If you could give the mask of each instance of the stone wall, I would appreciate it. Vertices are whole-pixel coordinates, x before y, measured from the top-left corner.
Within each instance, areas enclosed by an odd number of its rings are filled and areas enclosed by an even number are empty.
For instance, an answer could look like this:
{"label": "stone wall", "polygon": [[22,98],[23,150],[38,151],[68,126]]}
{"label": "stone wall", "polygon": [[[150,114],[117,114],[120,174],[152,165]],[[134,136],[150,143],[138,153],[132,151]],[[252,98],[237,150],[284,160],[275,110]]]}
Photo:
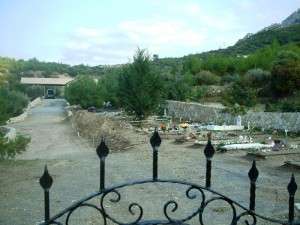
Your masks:
{"label": "stone wall", "polygon": [[[166,107],[169,116],[172,116],[176,118],[181,118],[185,120],[190,120],[200,122],[205,124],[209,123],[222,124],[224,123],[229,124],[235,124],[235,118],[234,116],[224,112],[224,108],[205,105],[197,103],[184,102],[174,101],[167,101]],[[284,130],[286,129],[293,132],[300,132],[300,112],[294,113],[288,113],[266,112],[250,112],[242,116],[242,125],[247,126],[250,121],[250,126],[259,128]]]}
{"label": "stone wall", "polygon": [[285,130],[286,129],[289,131],[296,132],[300,132],[300,112],[292,113],[267,112],[254,112],[250,113],[245,114],[247,115],[242,116],[242,120],[244,125],[250,122],[251,126],[260,128],[269,129]]}

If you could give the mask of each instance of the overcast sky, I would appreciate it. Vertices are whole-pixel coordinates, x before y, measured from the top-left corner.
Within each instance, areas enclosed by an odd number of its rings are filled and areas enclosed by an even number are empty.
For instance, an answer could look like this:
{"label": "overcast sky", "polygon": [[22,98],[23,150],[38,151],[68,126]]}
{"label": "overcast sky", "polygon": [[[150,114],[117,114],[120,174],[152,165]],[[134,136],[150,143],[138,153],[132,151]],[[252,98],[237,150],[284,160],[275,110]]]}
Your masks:
{"label": "overcast sky", "polygon": [[27,59],[35,57],[40,60],[60,62],[72,64],[87,64],[92,65],[125,63],[129,61],[137,47],[148,49],[151,54],[157,54],[161,57],[176,57],[199,52],[226,47],[233,44],[248,33],[256,32],[273,23],[280,22],[298,8],[300,8],[300,0],[167,0],[23,0],[0,0],[0,56],[4,56]]}

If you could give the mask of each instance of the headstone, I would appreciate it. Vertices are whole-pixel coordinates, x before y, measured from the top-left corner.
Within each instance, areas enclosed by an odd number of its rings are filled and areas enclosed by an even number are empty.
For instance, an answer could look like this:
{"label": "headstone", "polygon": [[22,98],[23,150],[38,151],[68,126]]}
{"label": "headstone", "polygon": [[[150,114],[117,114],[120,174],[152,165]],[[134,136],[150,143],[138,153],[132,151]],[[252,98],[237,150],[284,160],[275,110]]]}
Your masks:
{"label": "headstone", "polygon": [[236,118],[236,124],[237,126],[241,126],[242,124],[242,120],[240,115],[239,114]]}
{"label": "headstone", "polygon": [[164,112],[164,117],[167,117],[167,109],[165,107]]}

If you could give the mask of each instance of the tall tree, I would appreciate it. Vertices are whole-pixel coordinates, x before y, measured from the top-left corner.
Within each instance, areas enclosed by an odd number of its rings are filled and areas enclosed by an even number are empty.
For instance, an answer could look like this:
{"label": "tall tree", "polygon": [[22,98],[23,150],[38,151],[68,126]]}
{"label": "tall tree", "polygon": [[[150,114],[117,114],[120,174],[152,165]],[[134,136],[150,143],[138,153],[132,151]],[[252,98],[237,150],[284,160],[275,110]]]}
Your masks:
{"label": "tall tree", "polygon": [[141,119],[146,117],[152,113],[157,110],[161,100],[163,86],[160,77],[151,64],[151,59],[149,55],[146,50],[138,49],[135,54],[133,58],[133,62],[125,67],[119,79],[119,98],[121,106],[129,113],[134,114],[137,118]]}

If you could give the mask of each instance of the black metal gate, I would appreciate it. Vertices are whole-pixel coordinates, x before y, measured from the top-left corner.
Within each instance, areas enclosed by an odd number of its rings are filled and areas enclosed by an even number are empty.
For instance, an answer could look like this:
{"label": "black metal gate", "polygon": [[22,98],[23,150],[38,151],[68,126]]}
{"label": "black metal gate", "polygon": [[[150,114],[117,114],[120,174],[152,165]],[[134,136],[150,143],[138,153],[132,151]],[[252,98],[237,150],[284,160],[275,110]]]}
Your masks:
{"label": "black metal gate", "polygon": [[[136,181],[131,183],[125,183],[117,186],[105,187],[105,160],[109,152],[109,150],[102,138],[102,140],[96,151],[100,159],[100,178],[99,191],[88,196],[78,201],[54,216],[50,217],[50,205],[49,192],[53,182],[52,178],[49,174],[46,165],[44,173],[40,179],[40,184],[44,190],[44,196],[45,200],[44,204],[45,212],[44,222],[40,225],[48,225],[52,224],[63,225],[61,224],[69,225],[72,214],[78,209],[84,207],[95,209],[105,225],[109,222],[122,225],[141,224],[146,225],[171,224],[187,224],[192,218],[197,218],[199,224],[204,225],[203,215],[207,206],[216,201],[222,201],[230,206],[232,214],[231,225],[244,224],[249,225],[253,225],[257,224],[257,220],[260,219],[276,224],[289,225],[300,225],[300,222],[294,221],[294,197],[297,189],[297,185],[293,174],[287,187],[289,198],[288,205],[289,209],[288,220],[284,221],[266,217],[255,212],[255,205],[256,183],[259,173],[254,160],[248,174],[250,182],[249,207],[246,207],[218,192],[211,189],[211,181],[212,159],[215,152],[214,148],[211,143],[210,136],[208,138],[208,142],[204,150],[206,161],[206,181],[205,186],[178,180],[166,180],[158,178],[158,149],[161,143],[161,138],[156,130],[150,139],[150,141],[153,151],[153,175],[152,179]],[[178,202],[174,200],[167,201],[163,206],[163,219],[154,218],[151,220],[144,220],[144,210],[141,204],[133,202],[128,205],[128,213],[134,218],[129,222],[120,221],[110,214],[106,208],[105,199],[108,198],[111,203],[116,204],[120,201],[122,197],[119,191],[121,188],[144,184],[155,184],[153,183],[185,185],[185,197],[189,200],[198,200],[198,204],[197,208],[189,213],[189,215],[182,218],[175,218],[171,215],[178,209]],[[90,199],[99,198],[99,204],[89,203]],[[59,222],[62,218],[64,222]]]}

